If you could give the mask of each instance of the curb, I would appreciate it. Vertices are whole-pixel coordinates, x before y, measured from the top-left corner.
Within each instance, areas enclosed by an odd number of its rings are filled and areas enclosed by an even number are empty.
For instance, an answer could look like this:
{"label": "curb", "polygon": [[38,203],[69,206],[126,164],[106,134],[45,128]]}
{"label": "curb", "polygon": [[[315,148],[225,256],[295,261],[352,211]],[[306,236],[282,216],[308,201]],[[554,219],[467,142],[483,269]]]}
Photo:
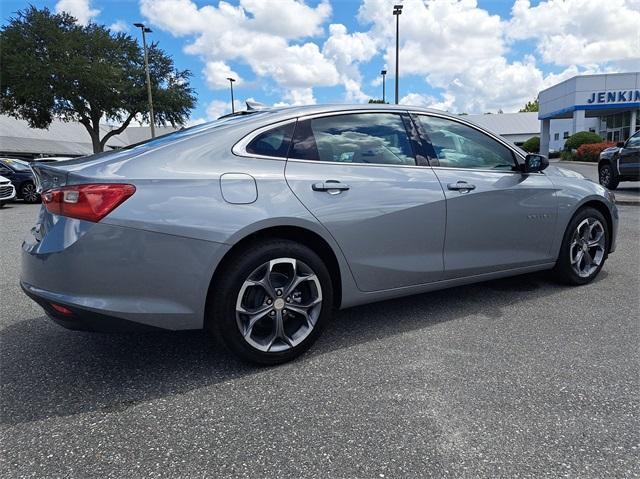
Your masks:
{"label": "curb", "polygon": [[640,199],[636,200],[637,199],[617,199],[616,197],[615,204],[618,205],[627,205],[640,206]]}
{"label": "curb", "polygon": [[566,164],[570,164],[587,165],[596,166],[597,168],[598,162],[593,162],[573,161],[567,161],[559,160],[553,163]]}

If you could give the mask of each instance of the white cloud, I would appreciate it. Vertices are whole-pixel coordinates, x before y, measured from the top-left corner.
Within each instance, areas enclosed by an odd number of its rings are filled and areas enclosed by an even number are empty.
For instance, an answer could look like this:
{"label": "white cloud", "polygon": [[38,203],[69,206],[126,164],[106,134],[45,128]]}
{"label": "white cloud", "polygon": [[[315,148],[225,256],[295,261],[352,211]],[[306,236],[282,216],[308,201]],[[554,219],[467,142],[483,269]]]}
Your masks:
{"label": "white cloud", "polygon": [[451,109],[455,99],[454,95],[447,93],[445,94],[443,99],[439,100],[432,96],[419,93],[411,92],[400,99],[399,103],[403,105],[416,106],[441,110],[448,111]]}
{"label": "white cloud", "polygon": [[[400,18],[401,50],[400,84],[403,102],[429,106],[456,112],[516,111],[545,87],[576,74],[640,69],[640,0],[608,0],[606,8],[592,0],[543,0],[532,7],[530,0],[515,0],[511,18],[501,18],[479,7],[476,0],[405,0],[403,13]],[[363,0],[358,12],[359,25],[349,29],[341,23],[330,23],[332,11],[329,1],[281,0],[241,0],[233,4],[223,1],[201,6],[193,0],[140,0],[141,12],[153,25],[185,40],[184,52],[201,58],[204,64],[203,76],[211,89],[228,89],[227,76],[238,78],[234,86],[249,85],[253,80],[240,77],[235,70],[238,64],[246,65],[266,90],[276,89],[282,96],[281,105],[316,103],[314,88],[341,85],[344,90],[344,101],[364,103],[370,96],[368,89],[379,92],[381,79],[376,67],[374,78],[363,78],[362,67],[376,62],[388,66],[389,87],[393,86],[395,55],[395,29],[390,0]],[[412,92],[402,91],[407,76],[421,77],[430,92],[428,96],[412,83]],[[543,75],[543,68],[549,64],[562,67],[561,73]],[[535,44],[535,50],[526,55],[516,55],[520,46]],[[223,110],[222,102],[209,104],[212,118]]]}
{"label": "white cloud", "polygon": [[[515,109],[535,97],[542,82],[542,76],[533,57],[527,57],[521,61],[509,62],[506,58],[508,48],[504,36],[505,23],[500,17],[478,7],[474,0],[443,0],[432,2],[416,0],[407,0],[400,18],[401,28],[400,63],[400,85],[402,90],[402,78],[411,75],[423,76],[428,84],[443,91],[440,98],[410,95],[405,96],[406,101],[448,110],[473,112],[494,110],[500,108],[507,110]],[[365,0],[359,11],[360,20],[371,24],[370,36],[375,39],[388,65],[395,65],[395,22],[389,22],[389,5],[383,0]],[[388,75],[393,78],[395,71],[391,68]]]}
{"label": "white cloud", "polygon": [[[331,13],[330,3],[323,1],[313,8],[298,0],[242,0],[237,7],[221,1],[218,6],[206,5],[199,8],[192,0],[141,0],[141,11],[154,25],[167,31],[176,36],[189,36],[192,40],[185,48],[186,53],[202,57],[207,64],[204,73],[208,84],[214,88],[222,88],[224,77],[215,67],[231,72],[228,61],[238,61],[249,66],[258,77],[273,79],[284,91],[306,89],[316,86],[331,86],[339,83],[340,77],[334,64],[322,54],[317,44],[311,42],[290,44],[290,40],[314,36],[323,33],[322,25]],[[289,92],[290,96],[299,94]]]}
{"label": "white cloud", "polygon": [[208,86],[213,89],[227,89],[230,87],[228,78],[234,78],[236,81],[234,86],[239,86],[243,84],[243,79],[225,63],[221,61],[211,61],[206,63],[203,73]]}
{"label": "white cloud", "polygon": [[323,47],[323,54],[334,63],[345,89],[345,100],[351,102],[363,102],[368,100],[368,95],[364,94],[361,87],[362,77],[358,65],[372,59],[378,52],[376,44],[368,33],[362,32],[356,32],[349,34],[346,27],[341,24],[331,24],[329,28],[330,35]]}
{"label": "white cloud", "polygon": [[112,23],[109,27],[110,30],[115,33],[128,32],[130,28],[128,24],[125,21],[121,20],[117,20],[116,22]]}
{"label": "white cloud", "polygon": [[[221,116],[227,114],[231,113],[231,102],[229,101],[213,100],[208,104],[206,109],[207,121],[215,120]],[[238,100],[234,100],[235,111],[241,110],[244,106],[244,104]]]}
{"label": "white cloud", "polygon": [[90,0],[59,0],[55,6],[55,13],[65,12],[76,18],[79,24],[83,25],[87,25],[92,19],[100,14],[100,10],[92,8]]}
{"label": "white cloud", "polygon": [[332,10],[329,2],[324,0],[314,8],[308,6],[304,3],[296,0],[241,0],[240,5],[253,16],[248,25],[252,30],[280,36],[289,39],[315,36],[323,33],[322,24],[330,17]]}
{"label": "white cloud", "polygon": [[512,17],[507,26],[507,36],[513,40],[536,39],[537,49],[544,62],[564,66],[577,64],[608,63],[623,60],[636,60],[636,67],[640,67],[640,3],[636,0],[607,0],[606,5],[592,0],[549,0],[532,7],[529,0],[516,0],[512,8]]}

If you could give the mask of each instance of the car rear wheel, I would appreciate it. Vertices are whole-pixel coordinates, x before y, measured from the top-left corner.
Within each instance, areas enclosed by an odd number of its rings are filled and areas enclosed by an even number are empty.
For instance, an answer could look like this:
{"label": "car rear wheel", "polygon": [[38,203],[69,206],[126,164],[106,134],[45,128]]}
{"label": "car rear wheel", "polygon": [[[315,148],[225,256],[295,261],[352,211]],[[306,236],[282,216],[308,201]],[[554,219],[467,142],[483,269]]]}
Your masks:
{"label": "car rear wheel", "polygon": [[271,240],[252,247],[234,256],[216,276],[209,310],[208,327],[216,336],[221,337],[230,350],[246,361],[267,365],[273,365],[289,361],[306,351],[313,343],[330,317],[333,303],[333,290],[328,270],[317,254],[307,247],[288,240]]}
{"label": "car rear wheel", "polygon": [[607,222],[601,212],[593,208],[583,208],[573,217],[565,233],[559,256],[554,271],[558,279],[565,284],[580,285],[591,282],[601,270],[607,257],[610,240]]}
{"label": "car rear wheel", "polygon": [[611,190],[616,189],[619,184],[619,181],[611,164],[606,162],[605,164],[601,165],[599,169],[599,183],[603,186]]}
{"label": "car rear wheel", "polygon": [[40,195],[37,191],[35,184],[31,182],[27,182],[22,185],[21,190],[21,196],[25,203],[38,203],[40,200]]}

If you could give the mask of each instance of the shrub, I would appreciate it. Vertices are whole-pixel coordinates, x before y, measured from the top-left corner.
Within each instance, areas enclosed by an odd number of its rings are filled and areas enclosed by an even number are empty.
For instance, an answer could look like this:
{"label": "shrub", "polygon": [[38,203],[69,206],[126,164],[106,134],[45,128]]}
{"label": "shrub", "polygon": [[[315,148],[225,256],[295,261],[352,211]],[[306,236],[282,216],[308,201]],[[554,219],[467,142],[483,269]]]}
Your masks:
{"label": "shrub", "polygon": [[576,160],[576,156],[573,152],[564,150],[560,152],[560,157],[562,161],[572,161]]}
{"label": "shrub", "polygon": [[615,145],[615,143],[605,141],[605,142],[586,144],[581,145],[577,150],[576,156],[578,161],[598,162],[600,153],[605,149]]}
{"label": "shrub", "polygon": [[551,159],[560,158],[561,154],[559,151],[554,151],[549,153],[548,158]]}
{"label": "shrub", "polygon": [[525,141],[522,146],[522,149],[530,153],[538,153],[540,149],[540,138],[536,136],[534,136]]}
{"label": "shrub", "polygon": [[584,144],[588,144],[599,143],[603,141],[601,137],[595,133],[586,131],[582,131],[574,134],[569,137],[565,142],[564,149],[568,151],[574,150],[578,148]]}

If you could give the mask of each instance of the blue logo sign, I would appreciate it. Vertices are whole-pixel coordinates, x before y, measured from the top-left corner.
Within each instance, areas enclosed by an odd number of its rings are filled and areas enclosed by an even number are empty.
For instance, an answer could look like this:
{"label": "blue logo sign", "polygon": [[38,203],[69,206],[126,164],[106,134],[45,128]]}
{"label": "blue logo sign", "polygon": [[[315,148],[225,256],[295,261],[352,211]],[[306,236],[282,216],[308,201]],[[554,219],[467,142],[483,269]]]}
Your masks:
{"label": "blue logo sign", "polygon": [[640,90],[621,90],[617,91],[601,91],[592,93],[591,97],[586,101],[590,104],[595,103],[619,103],[640,101]]}

